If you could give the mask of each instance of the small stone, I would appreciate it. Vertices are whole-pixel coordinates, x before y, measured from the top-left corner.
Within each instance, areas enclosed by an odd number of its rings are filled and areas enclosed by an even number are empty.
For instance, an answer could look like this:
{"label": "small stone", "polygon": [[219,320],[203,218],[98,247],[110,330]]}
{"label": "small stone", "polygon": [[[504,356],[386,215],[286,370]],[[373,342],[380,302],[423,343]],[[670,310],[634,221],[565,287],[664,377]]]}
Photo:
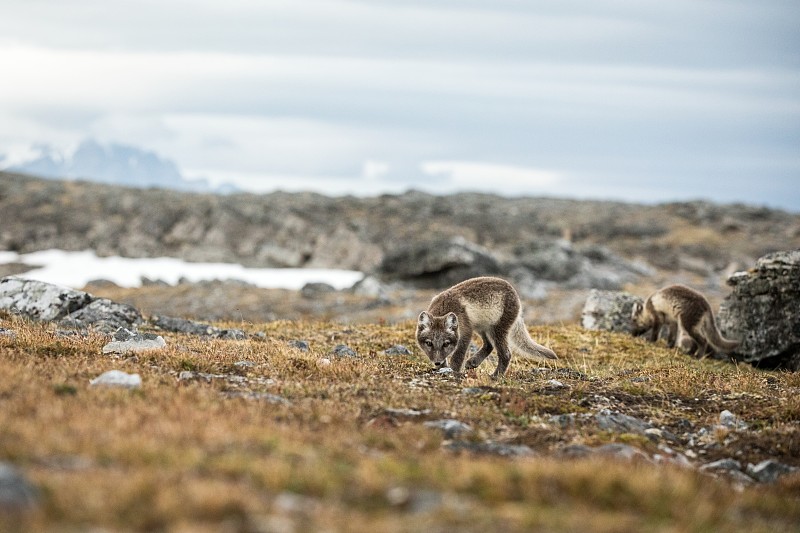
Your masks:
{"label": "small stone", "polygon": [[243,361],[238,361],[233,364],[234,367],[240,369],[250,369],[255,368],[256,364],[252,361],[242,360]]}
{"label": "small stone", "polygon": [[119,328],[113,335],[113,341],[105,345],[102,350],[103,354],[115,353],[120,354],[160,349],[167,345],[163,337],[150,333],[141,334],[132,332],[125,328]]}
{"label": "small stone", "polygon": [[37,505],[39,500],[39,494],[37,489],[27,481],[27,479],[10,464],[4,462],[0,462],[0,517],[4,512],[23,511],[29,510]]}
{"label": "small stone", "polygon": [[553,379],[549,379],[546,383],[548,389],[553,390],[557,390],[567,388],[565,384],[560,381]]}
{"label": "small stone", "polygon": [[640,460],[649,461],[649,457],[644,452],[637,448],[626,444],[616,443],[611,443],[599,447],[595,449],[595,452],[604,455],[610,456],[616,458],[630,461],[635,460]]}
{"label": "small stone", "polygon": [[453,373],[453,369],[449,367],[442,367],[435,372],[438,374],[449,374]]}
{"label": "small stone", "polygon": [[346,345],[340,344],[334,347],[331,353],[336,357],[340,358],[345,357],[353,358],[357,357],[357,353],[352,349]]}
{"label": "small stone", "polygon": [[408,419],[422,417],[426,416],[430,414],[430,409],[424,409],[420,410],[416,409],[394,408],[388,408],[384,410],[384,413],[391,416],[395,418],[406,418]]}
{"label": "small stone", "polygon": [[12,339],[16,339],[16,333],[12,330],[0,327],[0,337],[4,337]]}
{"label": "small stone", "polygon": [[94,379],[90,380],[90,386],[100,386],[126,388],[140,388],[142,384],[141,377],[137,374],[129,374],[125,372],[117,370],[112,370],[104,373]]}
{"label": "small stone", "polygon": [[304,352],[308,352],[310,348],[309,343],[304,340],[290,340],[287,344],[292,347]]}
{"label": "small stone", "polygon": [[412,355],[412,353],[406,346],[397,344],[391,347],[383,352],[387,355]]}
{"label": "small stone", "polygon": [[239,398],[256,401],[262,401],[273,404],[286,405],[291,405],[290,401],[280,396],[269,393],[263,392],[239,391],[225,391],[222,396],[230,399]]}
{"label": "small stone", "polygon": [[734,430],[741,430],[745,429],[749,426],[742,421],[735,415],[731,412],[727,410],[723,410],[719,416],[719,424],[729,429]]}
{"label": "small stone", "polygon": [[332,361],[328,358],[319,358],[316,363],[318,367],[323,367],[330,366]]}
{"label": "small stone", "polygon": [[391,488],[387,490],[386,495],[386,499],[389,504],[393,506],[398,506],[405,505],[409,500],[410,493],[408,489],[404,487],[397,486]]}
{"label": "small stone", "polygon": [[748,474],[758,481],[764,483],[772,483],[783,476],[798,471],[798,468],[787,465],[771,460],[765,460],[755,465],[749,464],[746,470]]}
{"label": "small stone", "polygon": [[422,424],[426,427],[440,429],[443,433],[446,439],[451,439],[458,436],[472,432],[472,428],[468,425],[457,420],[451,419],[443,419],[425,422]]}
{"label": "small stone", "polygon": [[644,431],[652,427],[650,424],[634,417],[617,412],[613,412],[608,409],[603,409],[597,413],[594,417],[600,429],[622,433],[644,434]]}
{"label": "small stone", "polygon": [[741,471],[742,466],[740,462],[736,460],[730,458],[726,458],[702,465],[699,469],[701,471]]}
{"label": "small stone", "polygon": [[550,423],[557,425],[562,428],[574,427],[576,422],[576,416],[573,412],[568,414],[553,415],[549,419]]}
{"label": "small stone", "polygon": [[445,447],[452,451],[466,451],[482,455],[497,455],[503,457],[526,457],[535,455],[535,452],[529,447],[525,445],[511,445],[489,442],[470,442],[458,440],[454,440],[447,443]]}
{"label": "small stone", "polygon": [[644,429],[644,435],[651,439],[655,441],[660,440],[663,436],[662,430],[655,428],[650,428]]}

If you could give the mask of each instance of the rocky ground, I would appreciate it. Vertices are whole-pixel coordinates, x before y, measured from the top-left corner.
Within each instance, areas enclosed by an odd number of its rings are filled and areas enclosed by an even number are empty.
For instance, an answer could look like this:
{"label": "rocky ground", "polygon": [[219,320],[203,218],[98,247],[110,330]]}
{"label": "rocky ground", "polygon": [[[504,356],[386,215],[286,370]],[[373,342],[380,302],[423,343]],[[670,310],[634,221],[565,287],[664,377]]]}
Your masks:
{"label": "rocky ground", "polygon": [[206,324],[154,317],[138,324],[138,333],[81,333],[54,322],[34,322],[3,311],[0,320],[0,528],[57,532],[74,529],[201,531],[451,531],[531,531],[791,531],[800,523],[800,374],[758,371],[749,366],[694,359],[625,334],[589,331],[576,325],[531,327],[533,337],[559,353],[559,361],[514,360],[504,381],[491,381],[492,360],[461,377],[435,370],[413,344],[413,323],[349,325],[303,321]]}

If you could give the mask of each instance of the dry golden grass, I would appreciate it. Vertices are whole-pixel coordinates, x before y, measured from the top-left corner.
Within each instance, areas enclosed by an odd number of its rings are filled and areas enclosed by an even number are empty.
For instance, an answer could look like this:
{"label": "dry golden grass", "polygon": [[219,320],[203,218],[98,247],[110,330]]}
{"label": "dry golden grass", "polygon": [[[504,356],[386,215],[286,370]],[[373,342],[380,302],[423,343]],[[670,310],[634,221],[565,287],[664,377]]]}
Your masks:
{"label": "dry golden grass", "polygon": [[[35,531],[80,531],[98,527],[111,531],[616,531],[789,531],[800,525],[800,476],[785,476],[778,484],[741,488],[690,469],[640,462],[560,458],[556,450],[568,444],[632,443],[651,455],[657,444],[637,435],[608,433],[581,416],[572,428],[550,423],[550,415],[592,413],[605,406],[645,420],[679,435],[687,423],[696,430],[713,424],[723,408],[738,414],[759,431],[719,436],[720,443],[705,450],[704,462],[728,456],[750,463],[769,457],[797,466],[800,455],[800,375],[768,372],[706,360],[701,362],[627,336],[584,331],[576,326],[534,327],[533,337],[555,349],[561,358],[557,363],[514,359],[506,380],[493,383],[489,361],[460,381],[434,374],[423,356],[388,356],[381,351],[397,343],[413,348],[413,325],[347,325],[312,322],[276,322],[264,324],[221,324],[267,335],[244,341],[224,341],[166,333],[167,349],[121,357],[101,355],[105,336],[56,338],[52,327],[5,316],[0,325],[15,330],[16,338],[0,337],[0,459],[16,465],[42,492],[39,509],[6,526]],[[422,420],[457,418],[476,430],[467,439],[529,445],[538,454],[527,458],[505,458],[447,451],[440,431],[423,426]],[[134,391],[89,387],[89,380],[112,368],[141,374],[143,387]],[[279,394],[288,404],[225,395],[235,391]],[[340,342],[358,351],[358,359],[336,359],[329,351]],[[178,380],[183,369],[226,376],[218,379]],[[386,414],[388,407],[431,411],[419,418]],[[307,339],[312,349],[305,353],[286,344],[290,339]],[[551,391],[547,380],[556,378],[568,387]],[[244,369],[233,364],[244,359],[255,365]],[[687,443],[669,444],[682,452]]]}

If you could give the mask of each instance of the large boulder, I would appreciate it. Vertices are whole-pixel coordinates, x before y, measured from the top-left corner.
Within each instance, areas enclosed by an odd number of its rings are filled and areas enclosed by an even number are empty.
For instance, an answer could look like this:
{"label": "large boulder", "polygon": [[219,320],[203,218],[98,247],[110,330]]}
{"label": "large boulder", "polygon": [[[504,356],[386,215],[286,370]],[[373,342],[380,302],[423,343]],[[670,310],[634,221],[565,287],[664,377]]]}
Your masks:
{"label": "large boulder", "polygon": [[98,298],[88,293],[34,280],[28,280],[10,277],[0,279],[0,309],[35,320],[57,322],[67,327],[84,328],[92,328],[105,332],[112,332],[121,327],[129,328],[141,322],[142,318],[138,310],[129,305],[117,303],[104,298]]}
{"label": "large boulder", "polygon": [[794,370],[800,369],[800,250],[774,252],[760,258],[755,267],[747,271],[733,274],[727,281],[733,289],[730,295],[722,302],[717,319],[721,332],[727,337],[743,340],[734,355],[738,359],[765,368],[784,368]]}
{"label": "large boulder", "polygon": [[587,329],[594,330],[603,330],[617,332],[628,333],[632,332],[632,324],[631,317],[633,305],[637,302],[642,303],[642,298],[623,291],[611,291],[592,289],[589,294],[582,311],[582,326]]}
{"label": "large boulder", "polygon": [[635,263],[624,259],[611,252],[608,248],[598,245],[588,245],[574,246],[571,242],[564,240],[552,240],[542,239],[519,245],[514,249],[515,263],[529,270],[537,279],[558,282],[569,288],[592,288],[610,290],[619,290],[625,283],[632,282],[642,276],[652,275],[653,271],[651,267],[640,263]]}
{"label": "large boulder", "polygon": [[449,286],[475,276],[496,275],[503,273],[499,263],[489,250],[459,237],[446,239],[415,243],[399,247],[386,254],[378,269],[380,276],[389,280],[406,282],[421,288],[439,288]]}

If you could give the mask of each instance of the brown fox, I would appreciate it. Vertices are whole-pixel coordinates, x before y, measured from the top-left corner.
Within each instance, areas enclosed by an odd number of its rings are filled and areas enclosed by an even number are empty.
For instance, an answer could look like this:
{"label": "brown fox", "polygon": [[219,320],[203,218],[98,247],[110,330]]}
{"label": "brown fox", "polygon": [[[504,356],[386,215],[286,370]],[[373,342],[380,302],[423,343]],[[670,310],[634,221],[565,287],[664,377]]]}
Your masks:
{"label": "brown fox", "polygon": [[530,337],[521,316],[521,303],[518,295],[512,285],[503,279],[490,277],[477,277],[462,282],[440,293],[433,298],[427,310],[419,315],[417,330],[417,342],[436,367],[443,367],[450,357],[450,365],[454,372],[460,373],[473,333],[478,333],[483,341],[481,349],[465,363],[467,369],[477,368],[496,347],[498,354],[498,365],[492,376],[493,380],[502,377],[509,366],[512,347],[526,356],[558,359],[553,351],[533,341]]}
{"label": "brown fox", "polygon": [[667,325],[669,330],[667,341],[670,347],[677,345],[691,355],[705,356],[714,351],[727,354],[736,349],[741,342],[726,339],[719,333],[709,302],[701,293],[682,285],[673,285],[662,288],[650,295],[644,303],[635,303],[631,315],[633,326],[632,334],[636,336],[649,332],[648,338],[652,342],[657,342],[662,325]]}

